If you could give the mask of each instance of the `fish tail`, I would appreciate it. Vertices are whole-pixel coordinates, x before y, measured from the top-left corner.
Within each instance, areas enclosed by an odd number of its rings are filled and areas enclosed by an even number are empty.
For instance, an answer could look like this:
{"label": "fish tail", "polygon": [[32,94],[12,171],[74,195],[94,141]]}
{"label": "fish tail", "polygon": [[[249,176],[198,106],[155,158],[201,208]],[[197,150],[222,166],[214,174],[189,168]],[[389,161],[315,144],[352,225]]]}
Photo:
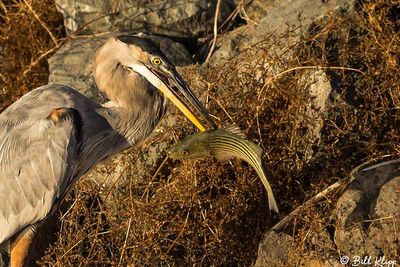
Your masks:
{"label": "fish tail", "polygon": [[273,193],[271,189],[269,190],[267,190],[268,200],[269,204],[269,208],[270,210],[274,210],[277,213],[279,213],[279,210],[275,199]]}
{"label": "fish tail", "polygon": [[270,184],[263,173],[260,176],[265,188],[267,192],[269,207],[270,210],[274,210],[275,212],[279,213],[279,210],[273,193],[272,188],[270,185]]}
{"label": "fish tail", "polygon": [[223,159],[232,156],[238,157],[244,160],[250,164],[256,171],[262,182],[267,191],[269,205],[269,209],[279,213],[278,207],[275,199],[273,193],[272,189],[265,175],[262,160],[262,149],[254,144],[241,139],[240,136],[236,136],[232,137],[231,135],[216,134],[210,138],[209,137],[208,143],[211,148],[214,156],[218,159]]}

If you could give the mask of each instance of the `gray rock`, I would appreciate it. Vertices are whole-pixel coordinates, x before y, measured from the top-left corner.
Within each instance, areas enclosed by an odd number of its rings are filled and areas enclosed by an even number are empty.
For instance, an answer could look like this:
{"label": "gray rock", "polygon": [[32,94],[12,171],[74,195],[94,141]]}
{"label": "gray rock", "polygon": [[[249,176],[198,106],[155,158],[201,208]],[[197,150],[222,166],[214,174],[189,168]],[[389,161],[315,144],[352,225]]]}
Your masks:
{"label": "gray rock", "polygon": [[320,70],[309,70],[304,73],[303,76],[305,87],[310,97],[309,104],[303,107],[304,109],[304,122],[306,122],[306,127],[307,131],[304,136],[304,139],[307,140],[309,145],[305,149],[305,154],[304,156],[305,162],[311,160],[314,154],[312,147],[315,144],[320,140],[321,136],[321,131],[324,125],[325,116],[327,112],[329,99],[330,94],[332,90],[331,84],[327,76],[324,71]]}
{"label": "gray rock", "polygon": [[336,229],[334,239],[338,249],[345,255],[352,259],[358,256],[371,255],[372,259],[384,255],[387,260],[394,260],[399,256],[398,254],[400,235],[400,196],[399,192],[400,184],[400,159],[398,159],[372,165],[367,163],[359,167],[354,171],[352,176],[354,180],[340,198],[337,203],[336,210]]}
{"label": "gray rock", "polygon": [[88,38],[80,38],[72,40],[64,45],[48,60],[49,68],[49,83],[62,83],[73,87],[83,94],[96,101],[102,101],[93,78],[91,74],[92,70],[92,63],[96,49],[106,40],[106,37],[102,37]]}
{"label": "gray rock", "polygon": [[[48,60],[50,73],[49,78],[49,83],[62,83],[73,87],[90,98],[96,101],[102,101],[91,73],[92,64],[96,49],[109,37],[121,33],[113,33],[94,37],[79,37],[68,42],[60,49]],[[176,66],[185,66],[193,63],[193,62],[189,53],[181,43],[174,42],[167,38],[151,35],[142,34],[153,40]]]}
{"label": "gray rock", "polygon": [[[336,248],[325,228],[321,225],[320,229],[314,229],[308,233],[312,236],[307,236],[307,240],[313,244],[313,250],[305,253],[295,246],[295,240],[289,235],[283,232],[277,232],[273,230],[267,232],[260,243],[258,250],[258,256],[254,267],[274,267],[289,266],[312,267],[338,267],[343,266],[336,260],[337,256],[335,253]],[[326,253],[321,253],[322,250]]]}
{"label": "gray rock", "polygon": [[244,3],[243,7],[241,11],[241,16],[249,23],[257,23],[270,12],[279,1],[280,0],[258,0],[246,1],[242,2],[241,0],[236,0],[235,3],[236,5],[240,3]]}
{"label": "gray rock", "polygon": [[[299,40],[302,32],[306,31],[313,22],[321,19],[329,13],[336,10],[351,12],[354,6],[354,0],[334,0],[330,1],[312,0],[284,0],[275,2],[273,6],[269,6],[265,16],[262,18],[258,24],[252,23],[243,26],[221,37],[217,43],[218,48],[208,62],[212,65],[216,65],[231,59],[239,54],[246,49],[267,38],[279,38],[281,34],[286,34],[285,41],[294,43]],[[290,34],[285,33],[291,28]],[[258,2],[267,2],[267,0]]]}
{"label": "gray rock", "polygon": [[258,256],[255,265],[257,267],[261,267],[268,266],[272,267],[279,266],[287,266],[289,258],[289,253],[291,246],[293,243],[293,238],[285,233],[277,233],[274,231],[268,231],[264,236],[262,240],[259,245],[258,252]]}
{"label": "gray rock", "polygon": [[[337,217],[333,239],[324,224],[315,225],[307,232],[307,236],[304,242],[311,246],[313,250],[302,251],[293,245],[293,238],[283,233],[278,233],[272,230],[267,232],[259,245],[258,256],[255,266],[295,266],[303,266],[307,267],[314,266],[343,266],[339,261],[341,255],[349,257],[350,261],[355,260],[359,257],[371,256],[372,262],[380,259],[388,262],[381,265],[396,266],[392,263],[399,258],[400,223],[400,196],[399,192],[400,184],[400,158],[379,163],[368,162],[356,168],[351,174],[352,181],[337,203],[335,211],[331,218]],[[355,262],[349,262],[349,265],[366,266]]]}
{"label": "gray rock", "polygon": [[[84,28],[83,33],[93,33],[115,31],[125,31],[129,30],[140,31],[144,31],[174,37],[198,37],[212,32],[215,5],[212,1],[202,0],[174,0],[170,1],[156,0],[157,1],[143,0],[139,1],[135,0],[114,1],[110,0],[105,1],[95,0],[56,0],[57,9],[64,17],[64,24],[66,29],[69,34],[79,29]],[[229,14],[230,10],[228,6],[223,2],[221,8],[221,21]]]}

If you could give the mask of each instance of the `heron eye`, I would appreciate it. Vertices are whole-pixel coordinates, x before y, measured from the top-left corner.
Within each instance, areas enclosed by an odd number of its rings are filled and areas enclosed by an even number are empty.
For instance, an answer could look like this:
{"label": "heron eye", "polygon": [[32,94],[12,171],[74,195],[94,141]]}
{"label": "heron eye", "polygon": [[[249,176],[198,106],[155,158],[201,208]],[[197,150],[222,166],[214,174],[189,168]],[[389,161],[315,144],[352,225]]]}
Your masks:
{"label": "heron eye", "polygon": [[155,65],[160,65],[162,62],[160,58],[153,58],[152,60],[152,64]]}

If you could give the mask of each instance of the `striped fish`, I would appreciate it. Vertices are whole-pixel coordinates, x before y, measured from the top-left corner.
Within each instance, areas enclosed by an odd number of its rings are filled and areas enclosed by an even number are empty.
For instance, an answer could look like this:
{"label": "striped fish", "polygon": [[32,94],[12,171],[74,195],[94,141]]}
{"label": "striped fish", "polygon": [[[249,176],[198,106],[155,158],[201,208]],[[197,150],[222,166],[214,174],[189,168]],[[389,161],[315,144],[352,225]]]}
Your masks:
{"label": "striped fish", "polygon": [[253,143],[244,139],[244,135],[238,126],[233,125],[225,128],[215,129],[198,133],[187,137],[181,141],[169,150],[169,157],[173,159],[180,159],[201,158],[213,156],[219,160],[223,160],[232,157],[237,157],[242,159],[249,163],[256,171],[267,191],[270,211],[271,209],[278,213],[278,208],[270,185],[265,175],[262,162],[262,149]]}

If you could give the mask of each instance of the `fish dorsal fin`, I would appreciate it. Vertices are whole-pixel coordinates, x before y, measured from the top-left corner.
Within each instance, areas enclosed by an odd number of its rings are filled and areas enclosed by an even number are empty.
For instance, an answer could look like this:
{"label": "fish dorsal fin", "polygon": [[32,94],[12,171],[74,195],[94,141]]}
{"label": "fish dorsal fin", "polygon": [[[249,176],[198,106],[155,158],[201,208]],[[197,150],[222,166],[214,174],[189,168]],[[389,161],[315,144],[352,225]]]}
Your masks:
{"label": "fish dorsal fin", "polygon": [[257,155],[257,156],[261,161],[262,157],[263,149],[259,146],[254,143],[253,143],[249,141],[247,141],[252,150],[254,150]]}
{"label": "fish dorsal fin", "polygon": [[241,138],[245,138],[245,136],[241,129],[236,125],[234,124],[228,126],[223,128],[223,129],[232,134],[234,134],[240,136]]}
{"label": "fish dorsal fin", "polygon": [[223,128],[226,131],[230,133],[238,136],[243,139],[244,139],[245,142],[248,143],[249,147],[253,150],[254,150],[257,155],[257,156],[260,160],[262,157],[263,149],[254,143],[247,140],[242,130],[237,125],[233,124]]}

